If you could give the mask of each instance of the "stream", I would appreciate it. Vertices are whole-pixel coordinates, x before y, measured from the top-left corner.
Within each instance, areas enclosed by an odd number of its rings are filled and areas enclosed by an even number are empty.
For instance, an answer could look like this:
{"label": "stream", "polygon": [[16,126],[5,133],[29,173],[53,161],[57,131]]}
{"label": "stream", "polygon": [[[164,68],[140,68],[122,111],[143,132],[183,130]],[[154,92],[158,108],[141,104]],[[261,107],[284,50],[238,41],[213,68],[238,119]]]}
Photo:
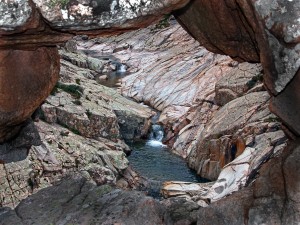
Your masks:
{"label": "stream", "polygon": [[[157,115],[152,118],[152,125],[150,134],[147,140],[142,140],[131,143],[127,143],[132,151],[128,158],[131,165],[141,175],[153,181],[156,181],[160,183],[164,181],[170,181],[203,182],[208,182],[195,174],[195,172],[188,168],[187,164],[181,157],[171,153],[171,150],[165,145],[162,142],[164,135],[163,126],[156,124],[160,115],[158,112]],[[122,64],[114,56],[104,56],[94,51],[90,51],[85,51],[86,54],[92,57],[105,59],[111,62],[115,65],[115,69],[116,70],[104,75],[100,74],[96,77],[96,81],[100,84],[112,88],[117,88],[121,79],[129,74],[126,70],[126,65]]]}
{"label": "stream", "polygon": [[164,181],[171,181],[202,182],[206,182],[206,180],[200,178],[195,172],[188,168],[186,162],[180,157],[176,155],[171,153],[170,149],[165,145],[162,142],[164,136],[163,127],[157,124],[153,124],[151,130],[148,140],[143,141],[139,141],[128,145],[132,148],[132,152],[128,158],[130,163],[135,170],[141,174],[141,175],[150,179],[163,182]]}

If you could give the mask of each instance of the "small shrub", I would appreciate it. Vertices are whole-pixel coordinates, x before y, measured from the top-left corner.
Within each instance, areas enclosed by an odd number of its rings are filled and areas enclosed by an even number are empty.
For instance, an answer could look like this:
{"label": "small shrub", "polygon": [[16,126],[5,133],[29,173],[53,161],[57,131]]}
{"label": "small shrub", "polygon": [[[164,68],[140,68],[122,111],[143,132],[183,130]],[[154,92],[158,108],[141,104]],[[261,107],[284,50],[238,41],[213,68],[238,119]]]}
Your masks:
{"label": "small shrub", "polygon": [[72,84],[64,84],[59,82],[56,84],[56,88],[60,89],[70,94],[75,98],[78,99],[82,97],[83,92],[83,88],[78,85]]}
{"label": "small shrub", "polygon": [[66,9],[67,5],[69,1],[70,0],[50,0],[49,5],[51,8],[52,8],[56,6],[58,6],[63,9]]}
{"label": "small shrub", "polygon": [[258,74],[260,75],[257,75],[253,77],[252,78],[251,80],[247,82],[247,86],[249,90],[250,89],[253,88],[256,84],[258,82],[262,82],[263,80],[263,74]]}
{"label": "small shrub", "polygon": [[76,84],[80,85],[80,79],[78,78],[75,79]]}
{"label": "small shrub", "polygon": [[163,19],[161,19],[158,23],[157,25],[156,23],[155,29],[162,29],[170,26],[169,20],[171,16],[171,14],[168,14],[164,16]]}

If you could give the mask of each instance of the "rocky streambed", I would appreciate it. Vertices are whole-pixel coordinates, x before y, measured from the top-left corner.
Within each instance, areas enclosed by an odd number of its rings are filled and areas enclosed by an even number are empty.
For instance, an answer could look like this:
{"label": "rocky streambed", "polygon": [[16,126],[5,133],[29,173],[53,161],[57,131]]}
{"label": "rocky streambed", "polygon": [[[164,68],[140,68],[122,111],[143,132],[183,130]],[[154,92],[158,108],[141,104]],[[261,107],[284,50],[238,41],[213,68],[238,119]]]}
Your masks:
{"label": "rocky streambed", "polygon": [[[0,155],[8,163],[0,164],[0,177],[1,199],[0,224],[44,224],[44,220],[54,224],[189,224],[200,223],[211,203],[220,200],[240,190],[247,193],[242,196],[248,199],[254,185],[258,186],[261,178],[266,179],[267,175],[259,177],[260,169],[265,162],[278,160],[286,148],[287,139],[280,121],[268,109],[269,96],[264,87],[261,78],[263,72],[259,64],[239,63],[227,57],[210,53],[189,36],[174,20],[165,26],[155,26],[119,35],[87,40],[83,37],[79,37],[68,43],[65,49],[60,49],[61,61],[60,79],[55,88],[45,102],[22,130],[18,138],[2,146],[8,150]],[[152,183],[131,169],[126,155],[131,151],[127,144],[147,137],[151,126],[151,117],[156,113],[146,104],[161,112],[158,121],[164,128],[165,137],[162,141],[181,159],[185,159],[190,167],[200,176],[213,181],[206,183],[183,182],[170,180],[164,184],[162,192],[166,199],[159,201],[133,189],[146,190]],[[99,84],[99,79],[106,80],[120,69],[117,65],[123,65],[129,75],[111,82],[120,88],[112,89]],[[130,157],[135,157],[137,150]],[[175,169],[171,172],[178,174]]]}

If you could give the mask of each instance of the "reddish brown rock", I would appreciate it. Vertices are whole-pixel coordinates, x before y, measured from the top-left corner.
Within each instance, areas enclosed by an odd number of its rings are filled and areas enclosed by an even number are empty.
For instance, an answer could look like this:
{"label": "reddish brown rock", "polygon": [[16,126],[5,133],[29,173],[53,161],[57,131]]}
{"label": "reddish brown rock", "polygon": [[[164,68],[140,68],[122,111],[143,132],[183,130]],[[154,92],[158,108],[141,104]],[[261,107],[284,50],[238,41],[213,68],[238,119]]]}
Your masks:
{"label": "reddish brown rock", "polygon": [[34,51],[11,50],[1,51],[0,54],[0,125],[0,142],[4,141],[17,133],[23,121],[27,119],[50,93],[58,79],[59,65],[59,56],[56,48],[39,48]]}
{"label": "reddish brown rock", "polygon": [[299,13],[300,5],[299,1],[285,1],[281,0],[271,1],[272,0],[264,1],[257,0],[249,1],[221,1],[215,0],[211,1],[207,0],[192,0],[185,8],[181,9],[175,13],[178,19],[181,23],[200,43],[211,51],[230,55],[231,57],[246,61],[258,61],[262,62],[265,72],[265,78],[268,88],[275,94],[282,91],[295,74],[300,66],[299,53],[299,49],[300,35],[298,31],[300,26],[299,19],[300,15]]}
{"label": "reddish brown rock", "polygon": [[238,60],[259,62],[259,56],[257,44],[255,42],[255,34],[243,12],[239,9],[237,4],[233,1],[207,0],[192,0],[185,8],[181,9],[175,13],[178,20],[188,32],[204,46],[209,50],[221,54],[226,54]]}

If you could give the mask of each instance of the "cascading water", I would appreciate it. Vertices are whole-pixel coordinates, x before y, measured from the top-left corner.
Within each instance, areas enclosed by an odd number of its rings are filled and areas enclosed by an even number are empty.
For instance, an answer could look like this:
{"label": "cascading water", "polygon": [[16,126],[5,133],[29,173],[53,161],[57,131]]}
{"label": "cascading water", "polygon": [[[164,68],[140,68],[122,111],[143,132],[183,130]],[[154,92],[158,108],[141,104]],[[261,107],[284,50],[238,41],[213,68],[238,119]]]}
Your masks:
{"label": "cascading water", "polygon": [[163,147],[167,147],[162,142],[164,135],[163,127],[157,124],[153,124],[151,129],[151,133],[150,133],[148,141],[146,142],[146,146],[147,145],[155,147],[159,146]]}
{"label": "cascading water", "polygon": [[152,126],[150,134],[147,141],[141,141],[129,144],[132,150],[131,154],[128,158],[133,168],[137,171],[143,176],[156,181],[168,181],[173,180],[191,182],[204,182],[201,178],[196,175],[194,171],[190,170],[187,166],[185,161],[180,157],[171,153],[169,148],[165,145],[162,142],[164,135],[163,127],[155,123],[158,121],[159,114],[152,119]]}
{"label": "cascading water", "polygon": [[127,66],[123,64],[119,63],[118,63],[116,67],[117,69],[117,73],[126,73],[127,69]]}

